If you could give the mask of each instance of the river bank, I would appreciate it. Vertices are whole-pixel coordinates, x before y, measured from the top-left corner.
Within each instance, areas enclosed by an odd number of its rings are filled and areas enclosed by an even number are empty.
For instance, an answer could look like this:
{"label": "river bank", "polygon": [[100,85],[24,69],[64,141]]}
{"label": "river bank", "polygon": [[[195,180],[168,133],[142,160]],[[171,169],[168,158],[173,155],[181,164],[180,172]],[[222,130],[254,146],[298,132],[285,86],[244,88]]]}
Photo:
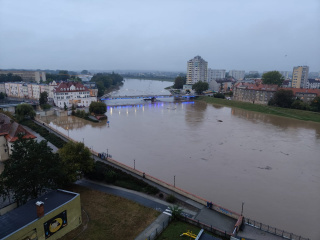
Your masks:
{"label": "river bank", "polygon": [[319,122],[320,124],[320,113],[309,111],[285,108],[275,107],[265,105],[255,104],[224,99],[210,97],[204,96],[198,97],[198,101],[205,101],[203,102],[219,105],[238,108],[246,110],[251,111],[267,114],[279,116],[296,119],[306,121]]}

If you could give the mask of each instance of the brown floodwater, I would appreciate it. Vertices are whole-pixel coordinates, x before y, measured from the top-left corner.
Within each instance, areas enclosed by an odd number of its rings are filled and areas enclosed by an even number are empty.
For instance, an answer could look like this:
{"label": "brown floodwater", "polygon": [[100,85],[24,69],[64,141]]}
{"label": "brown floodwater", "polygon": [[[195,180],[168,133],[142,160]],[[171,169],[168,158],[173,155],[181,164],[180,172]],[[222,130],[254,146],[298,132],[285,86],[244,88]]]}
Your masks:
{"label": "brown floodwater", "polygon": [[179,187],[239,213],[244,201],[244,216],[290,232],[314,239],[320,239],[320,204],[320,124],[301,121],[225,107],[209,105],[201,102],[157,102],[134,106],[109,107],[107,113],[110,123],[110,128],[105,122],[93,123],[74,117],[53,117],[44,119],[52,126],[65,133],[75,140],[82,141],[89,147],[99,152],[108,152],[117,160],[133,167],[134,161],[136,169],[140,170],[172,184],[175,176],[175,185]]}

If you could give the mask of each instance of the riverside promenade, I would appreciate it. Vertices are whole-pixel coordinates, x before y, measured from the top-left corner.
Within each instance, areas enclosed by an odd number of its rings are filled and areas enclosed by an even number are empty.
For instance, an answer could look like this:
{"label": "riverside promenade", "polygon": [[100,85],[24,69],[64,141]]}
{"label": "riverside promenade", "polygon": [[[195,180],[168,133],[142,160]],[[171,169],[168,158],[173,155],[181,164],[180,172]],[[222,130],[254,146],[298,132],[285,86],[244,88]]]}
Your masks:
{"label": "riverside promenade", "polygon": [[[100,158],[98,153],[92,150],[91,151],[95,161],[101,161],[112,166],[120,169],[158,188],[162,192],[173,195],[178,199],[192,206],[197,209],[196,213],[188,220],[207,230],[224,237],[235,237],[234,239],[242,238],[243,239],[260,239],[264,240],[268,239],[275,240],[279,239],[306,240],[308,239],[291,233],[290,233],[247,219],[240,215],[240,214],[208,201],[184,190],[176,187],[145,173],[119,162],[111,158],[103,159]],[[43,127],[54,133],[66,141],[75,141],[64,134],[49,126],[37,118],[36,122]],[[241,231],[239,231],[242,223],[244,223],[246,227]]]}

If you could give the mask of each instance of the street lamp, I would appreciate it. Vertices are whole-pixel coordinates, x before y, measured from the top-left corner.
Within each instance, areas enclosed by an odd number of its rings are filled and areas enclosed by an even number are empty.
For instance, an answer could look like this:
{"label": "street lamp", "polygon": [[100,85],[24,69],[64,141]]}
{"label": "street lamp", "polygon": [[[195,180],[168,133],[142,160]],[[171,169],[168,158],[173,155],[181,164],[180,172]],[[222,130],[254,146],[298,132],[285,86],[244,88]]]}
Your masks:
{"label": "street lamp", "polygon": [[135,158],[134,160],[134,170],[135,168]]}
{"label": "street lamp", "polygon": [[243,201],[242,204],[241,217],[243,215],[243,211],[244,203]]}
{"label": "street lamp", "polygon": [[175,178],[176,176],[174,174],[174,188],[175,186]]}

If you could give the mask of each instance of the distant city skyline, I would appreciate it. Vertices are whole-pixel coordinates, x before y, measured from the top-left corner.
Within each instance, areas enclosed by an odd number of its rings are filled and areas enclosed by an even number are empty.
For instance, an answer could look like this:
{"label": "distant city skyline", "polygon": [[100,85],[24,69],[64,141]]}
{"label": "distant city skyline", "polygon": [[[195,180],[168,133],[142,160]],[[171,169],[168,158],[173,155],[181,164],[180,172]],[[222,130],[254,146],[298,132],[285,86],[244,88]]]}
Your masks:
{"label": "distant city skyline", "polygon": [[208,68],[215,69],[254,71],[292,71],[295,66],[309,66],[310,72],[320,72],[320,27],[320,0],[301,1],[295,0],[241,0],[216,1],[202,0],[197,1],[181,0],[169,1],[123,0],[116,2],[93,0],[66,1],[62,0],[51,1],[47,0],[0,0],[0,69],[26,69],[109,70],[174,71],[187,72],[187,61],[195,56],[199,55],[208,62]]}

